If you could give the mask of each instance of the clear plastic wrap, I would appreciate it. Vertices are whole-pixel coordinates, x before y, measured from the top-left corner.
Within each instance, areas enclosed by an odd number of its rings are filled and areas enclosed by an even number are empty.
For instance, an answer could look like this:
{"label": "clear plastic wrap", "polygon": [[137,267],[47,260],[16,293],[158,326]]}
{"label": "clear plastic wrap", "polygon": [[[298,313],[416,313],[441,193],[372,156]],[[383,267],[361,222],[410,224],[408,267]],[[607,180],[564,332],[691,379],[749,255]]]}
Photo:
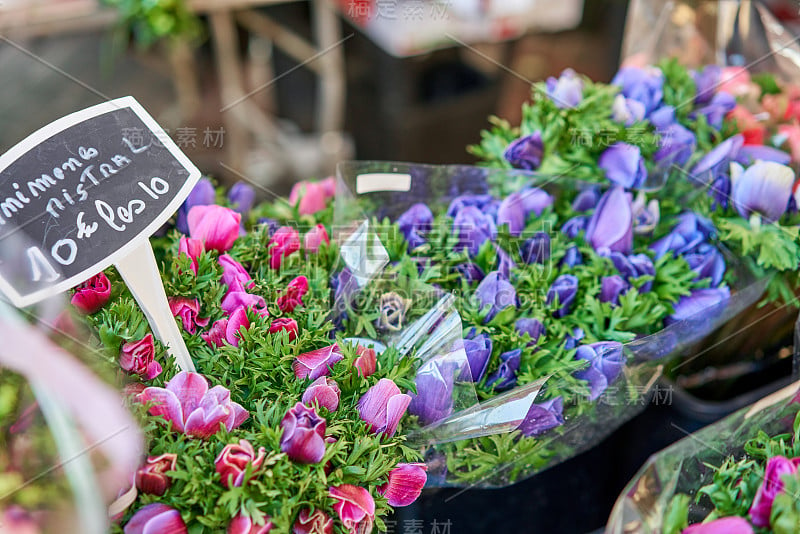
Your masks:
{"label": "clear plastic wrap", "polygon": [[[342,250],[343,268],[335,296],[334,321],[352,310],[346,304],[360,297],[362,301],[402,286],[403,298],[413,301],[407,308],[414,318],[401,332],[376,338],[382,344],[396,344],[405,355],[416,345],[415,356],[422,360],[419,377],[443,374],[441,392],[453,392],[453,399],[443,399],[446,409],[433,411],[441,416],[432,421],[420,420],[420,428],[409,433],[410,442],[424,450],[429,462],[429,485],[446,486],[500,487],[530,476],[593,446],[644,407],[648,393],[660,374],[666,358],[680,353],[758,300],[766,286],[767,280],[755,280],[747,269],[728,258],[735,282],[728,300],[623,345],[626,362],[619,376],[595,403],[589,412],[572,417],[565,411],[563,424],[536,437],[537,446],[525,448],[508,460],[498,457],[497,463],[479,476],[462,477],[447,465],[454,455],[459,453],[459,443],[469,439],[505,436],[518,429],[536,401],[547,397],[540,394],[557,380],[551,376],[542,377],[480,402],[470,381],[461,379],[469,369],[469,362],[460,344],[463,326],[456,310],[439,311],[439,306],[449,299],[432,287],[410,288],[383,272],[391,256],[370,224],[387,219],[394,220],[416,202],[440,206],[465,193],[484,194],[491,190],[516,191],[521,184],[537,186],[558,198],[559,192],[581,185],[564,178],[554,179],[528,172],[455,165],[441,166],[387,162],[347,162],[339,165],[335,212],[334,231]],[[440,298],[437,306],[430,307],[431,293]],[[443,327],[449,335],[440,337],[432,334]],[[424,332],[422,345],[408,342],[419,337]],[[453,371],[453,354],[457,354],[458,370]],[[388,237],[386,246],[392,246],[392,239]],[[418,267],[422,273],[427,266],[423,264]]]}
{"label": "clear plastic wrap", "polygon": [[606,534],[659,534],[665,526],[665,516],[674,497],[679,493],[690,496],[688,517],[690,524],[701,522],[712,510],[711,502],[706,498],[695,500],[700,488],[712,482],[715,472],[712,466],[721,466],[729,456],[739,459],[745,455],[745,443],[762,431],[771,436],[793,433],[793,425],[798,409],[798,389],[800,382],[795,382],[781,390],[687,437],[652,456],[621,493],[614,507],[605,530]]}
{"label": "clear plastic wrap", "polygon": [[663,58],[676,57],[680,63],[689,67],[701,67],[708,64],[744,67],[754,73],[767,72],[785,80],[796,80],[800,75],[800,46],[792,31],[782,24],[761,1],[754,0],[711,1],[701,0],[635,0],[630,4],[622,50],[622,63],[642,66],[656,63]]}
{"label": "clear plastic wrap", "polygon": [[[81,532],[96,534],[107,532],[109,524],[109,504],[123,491],[130,487],[143,450],[143,435],[123,404],[122,395],[95,374],[85,363],[101,363],[93,353],[95,349],[81,339],[86,339],[61,298],[56,297],[40,302],[37,306],[19,310],[0,297],[0,419],[2,423],[2,449],[0,453],[0,532]],[[18,274],[27,277],[29,272],[21,234],[13,232],[3,245],[6,255],[19,259]]]}

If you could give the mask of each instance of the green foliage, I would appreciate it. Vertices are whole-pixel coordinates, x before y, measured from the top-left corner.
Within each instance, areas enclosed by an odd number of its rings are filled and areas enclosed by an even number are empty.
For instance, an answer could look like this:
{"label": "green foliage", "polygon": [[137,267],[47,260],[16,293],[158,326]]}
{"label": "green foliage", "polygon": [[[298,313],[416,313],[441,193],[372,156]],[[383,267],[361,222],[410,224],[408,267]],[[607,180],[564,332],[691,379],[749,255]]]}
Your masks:
{"label": "green foliage", "polygon": [[133,35],[134,39],[142,46],[149,46],[164,38],[180,38],[190,40],[197,40],[202,34],[202,27],[200,21],[189,9],[184,0],[101,0],[106,4],[116,8],[120,13],[122,23],[127,32]]}

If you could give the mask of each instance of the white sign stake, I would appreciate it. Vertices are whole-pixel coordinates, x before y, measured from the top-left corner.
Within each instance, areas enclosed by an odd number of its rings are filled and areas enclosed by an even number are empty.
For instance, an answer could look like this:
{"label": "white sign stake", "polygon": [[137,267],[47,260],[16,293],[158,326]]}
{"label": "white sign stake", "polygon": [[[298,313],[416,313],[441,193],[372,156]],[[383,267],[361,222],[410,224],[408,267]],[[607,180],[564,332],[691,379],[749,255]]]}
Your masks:
{"label": "white sign stake", "polygon": [[170,310],[152,247],[148,239],[139,244],[132,253],[116,263],[115,266],[144,313],[156,337],[163,343],[168,346],[168,350],[181,370],[195,372],[195,368],[178,326]]}
{"label": "white sign stake", "polygon": [[182,370],[194,371],[194,366],[168,305],[149,239],[176,211],[198,181],[201,173],[134,98],[126,97],[94,106],[59,119],[32,134],[0,157],[0,289],[17,307],[25,307],[75,286],[112,265],[116,265],[147,318],[157,338],[166,344]]}

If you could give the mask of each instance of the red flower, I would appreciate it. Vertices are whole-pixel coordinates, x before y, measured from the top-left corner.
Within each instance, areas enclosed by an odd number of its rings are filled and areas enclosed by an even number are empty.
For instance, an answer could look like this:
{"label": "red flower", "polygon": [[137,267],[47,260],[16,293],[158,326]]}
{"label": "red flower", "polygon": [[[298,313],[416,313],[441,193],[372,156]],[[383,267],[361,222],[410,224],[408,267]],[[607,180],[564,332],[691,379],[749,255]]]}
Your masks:
{"label": "red flower", "polygon": [[107,302],[110,296],[111,290],[110,282],[104,273],[100,273],[86,281],[76,286],[74,294],[71,299],[71,303],[82,312],[88,314],[93,314],[100,310]]}
{"label": "red flower", "polygon": [[283,258],[299,250],[300,244],[299,233],[295,229],[285,226],[278,229],[271,238],[268,245],[270,253],[270,267],[276,270],[280,268]]}
{"label": "red flower", "polygon": [[241,215],[233,210],[217,205],[200,205],[192,207],[188,214],[189,233],[192,238],[200,239],[208,250],[216,250],[220,252],[225,252],[231,248],[239,235]]}
{"label": "red flower", "polygon": [[215,460],[215,468],[221,477],[222,483],[226,488],[242,486],[247,467],[252,464],[251,473],[258,470],[262,464],[265,457],[265,448],[260,446],[257,457],[252,445],[247,440],[241,439],[238,444],[227,444]]}
{"label": "red flower", "polygon": [[309,288],[308,279],[304,276],[301,275],[292,280],[287,286],[285,293],[277,299],[277,304],[283,313],[292,313],[296,307],[303,305],[302,297],[307,293]]}
{"label": "red flower", "polygon": [[427,480],[426,470],[427,466],[423,463],[399,463],[396,468],[389,472],[389,481],[378,488],[379,494],[386,496],[390,506],[397,507],[407,506],[414,502],[420,495],[423,488]]}
{"label": "red flower", "polygon": [[310,385],[302,395],[302,402],[307,405],[311,405],[314,402],[332,412],[336,411],[338,407],[341,393],[337,383],[333,380],[323,376],[321,376]]}
{"label": "red flower", "polygon": [[153,533],[174,534],[187,534],[188,532],[185,524],[179,512],[173,508],[161,503],[153,503],[143,507],[137,511],[124,527],[124,534],[149,534]]}
{"label": "red flower", "polygon": [[143,466],[137,470],[135,477],[135,484],[139,491],[148,494],[163,496],[172,483],[172,479],[165,474],[176,469],[177,455],[168,453],[155,457],[149,456]]}
{"label": "red flower", "polygon": [[220,347],[226,342],[235,347],[239,347],[239,342],[241,335],[240,330],[243,326],[246,330],[250,327],[250,323],[246,313],[246,307],[240,306],[233,312],[229,318],[223,318],[214,322],[208,332],[201,333],[201,336],[210,347]]}
{"label": "red flower", "polygon": [[345,528],[351,533],[362,532],[370,532],[375,514],[375,502],[367,489],[349,484],[344,484],[339,486],[329,488],[329,495],[338,501],[332,506],[339,516]]}
{"label": "red flower", "polygon": [[316,413],[313,408],[309,408],[298,402],[294,407],[288,410],[281,422],[282,434],[280,442],[282,452],[286,453],[289,458],[296,462],[306,464],[315,464],[321,461],[325,453],[325,443],[324,436],[326,428],[326,421]]}
{"label": "red flower", "polygon": [[329,244],[330,240],[327,232],[325,228],[322,224],[318,224],[313,229],[306,233],[304,237],[304,248],[307,252],[316,253],[318,250],[322,242]]}
{"label": "red flower", "polygon": [[208,318],[202,319],[198,317],[200,305],[198,299],[193,299],[181,297],[169,298],[169,303],[170,309],[173,315],[181,319],[184,330],[191,334],[195,334],[196,330],[196,326],[205,327],[209,322]]}
{"label": "red flower", "polygon": [[149,380],[153,379],[162,372],[162,368],[160,364],[154,360],[155,352],[154,343],[152,334],[147,334],[144,338],[138,341],[125,343],[122,347],[119,360],[120,366],[129,373],[141,375],[144,379]]}
{"label": "red flower", "polygon": [[377,384],[369,389],[358,401],[358,408],[360,416],[369,426],[371,431],[377,434],[384,434],[390,438],[394,435],[400,420],[404,414],[411,400],[409,395],[401,393],[399,388],[392,380],[383,378],[379,380]]}
{"label": "red flower", "polygon": [[354,365],[357,369],[360,376],[365,377],[371,376],[376,370],[377,360],[375,350],[371,348],[366,348],[360,345],[357,348],[358,357],[354,360]]}
{"label": "red flower", "polygon": [[190,258],[191,262],[191,268],[194,273],[197,274],[198,265],[197,260],[204,250],[203,242],[199,239],[194,239],[185,237],[181,237],[179,241],[179,257],[184,255]]}
{"label": "red flower", "polygon": [[316,510],[312,513],[306,508],[299,513],[298,517],[293,526],[292,534],[333,534],[333,519],[320,509]]}
{"label": "red flower", "polygon": [[269,516],[266,517],[264,525],[254,525],[250,517],[240,514],[232,519],[227,528],[226,534],[267,534],[274,526],[270,520]]}
{"label": "red flower", "polygon": [[287,331],[289,336],[289,341],[292,341],[296,339],[298,334],[298,325],[295,319],[283,317],[274,319],[270,325],[269,330],[270,333],[276,333],[282,331]]}
{"label": "red flower", "polygon": [[314,381],[321,376],[327,376],[330,372],[329,367],[342,359],[343,355],[339,351],[337,343],[329,346],[311,351],[298,355],[293,364],[293,369],[297,378],[309,378]]}

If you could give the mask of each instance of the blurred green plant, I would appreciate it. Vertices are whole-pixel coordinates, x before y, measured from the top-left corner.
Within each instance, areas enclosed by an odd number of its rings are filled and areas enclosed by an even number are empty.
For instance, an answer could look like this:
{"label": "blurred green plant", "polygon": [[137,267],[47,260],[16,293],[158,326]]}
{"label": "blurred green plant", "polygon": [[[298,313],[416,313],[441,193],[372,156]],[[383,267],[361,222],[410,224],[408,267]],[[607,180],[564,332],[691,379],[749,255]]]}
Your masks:
{"label": "blurred green plant", "polygon": [[203,27],[200,20],[187,6],[185,0],[102,0],[103,3],[118,9],[121,15],[120,24],[126,38],[132,37],[136,43],[143,47],[148,47],[165,38],[178,38],[190,41],[198,41],[204,36]]}

